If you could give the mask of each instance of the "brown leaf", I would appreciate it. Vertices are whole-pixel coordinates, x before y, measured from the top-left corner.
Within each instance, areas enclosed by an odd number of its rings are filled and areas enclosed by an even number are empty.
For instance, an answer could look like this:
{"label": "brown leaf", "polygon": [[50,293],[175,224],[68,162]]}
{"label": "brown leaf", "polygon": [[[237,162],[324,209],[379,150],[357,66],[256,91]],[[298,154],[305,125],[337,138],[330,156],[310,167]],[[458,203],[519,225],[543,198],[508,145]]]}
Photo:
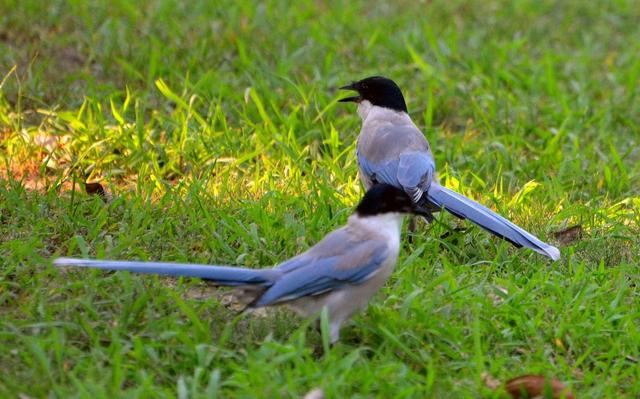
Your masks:
{"label": "brown leaf", "polygon": [[567,245],[579,239],[581,235],[583,230],[581,225],[575,225],[559,231],[553,233],[554,237],[563,245]]}
{"label": "brown leaf", "polygon": [[553,399],[558,399],[562,398],[569,399],[575,399],[574,395],[566,386],[556,379],[549,379],[539,375],[526,375],[514,378],[506,382],[505,387],[506,391],[515,399],[525,398],[544,397],[545,393],[551,393]]}
{"label": "brown leaf", "polygon": [[489,373],[485,372],[481,373],[481,377],[486,387],[490,389],[495,390],[499,388],[501,384],[500,381],[491,376]]}
{"label": "brown leaf", "polygon": [[314,388],[306,394],[303,398],[304,399],[324,399],[325,397],[323,390],[319,388]]}
{"label": "brown leaf", "polygon": [[105,195],[105,191],[103,187],[100,183],[85,183],[85,189],[88,195],[98,195],[103,196]]}
{"label": "brown leaf", "polygon": [[101,197],[101,198],[104,202],[108,202],[109,200],[109,196],[105,189],[104,188],[100,183],[94,182],[96,183],[85,183],[85,190],[87,194],[92,195],[97,195]]}
{"label": "brown leaf", "polygon": [[505,287],[498,285],[493,285],[492,289],[487,295],[491,300],[494,306],[498,306],[504,302],[504,296],[506,296],[510,293],[508,291]]}

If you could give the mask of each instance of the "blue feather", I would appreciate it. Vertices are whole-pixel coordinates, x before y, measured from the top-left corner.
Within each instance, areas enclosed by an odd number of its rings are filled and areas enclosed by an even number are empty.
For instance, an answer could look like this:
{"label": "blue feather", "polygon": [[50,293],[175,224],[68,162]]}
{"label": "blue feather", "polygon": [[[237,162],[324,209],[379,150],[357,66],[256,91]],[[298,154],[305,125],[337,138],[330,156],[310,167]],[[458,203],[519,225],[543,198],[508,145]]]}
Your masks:
{"label": "blue feather", "polygon": [[439,208],[443,208],[458,217],[467,219],[494,234],[512,243],[518,247],[527,247],[556,260],[560,257],[559,250],[555,247],[545,243],[518,226],[487,208],[453,191],[432,182],[435,169],[435,165],[429,152],[421,151],[407,151],[391,159],[375,163],[369,161],[365,155],[358,151],[357,155],[360,169],[368,181],[375,183],[386,183],[402,189],[417,203],[429,202]]}
{"label": "blue feather", "polygon": [[[54,261],[55,266],[72,266],[96,268],[100,269],[172,276],[181,276],[207,279],[224,286],[258,285],[268,288],[251,306],[257,307],[285,301],[309,295],[316,295],[339,288],[347,284],[360,284],[369,279],[384,262],[388,255],[387,244],[373,241],[360,243],[345,253],[324,258],[315,258],[305,253],[291,259],[272,269],[251,269],[238,267],[171,263],[77,259],[73,258],[59,258]],[[348,263],[353,259],[356,264]]]}
{"label": "blue feather", "polygon": [[96,268],[100,269],[172,276],[194,277],[214,281],[218,284],[232,286],[252,284],[271,285],[281,273],[273,269],[252,269],[236,267],[193,264],[186,264],[163,262],[145,262],[79,259],[73,258],[59,258],[54,261],[55,266],[70,266]]}
{"label": "blue feather", "polygon": [[345,260],[344,256],[337,256],[312,260],[303,267],[298,268],[285,274],[258,299],[254,306],[264,306],[309,295],[317,295],[328,291],[337,289],[347,284],[360,284],[367,280],[381,267],[388,255],[387,246],[382,244],[372,248],[370,254],[365,261],[347,268],[341,267]]}
{"label": "blue feather", "polygon": [[507,240],[519,247],[524,246],[549,257],[554,260],[560,259],[560,251],[555,247],[545,243],[525,230],[480,204],[453,191],[437,184],[432,184],[427,193],[429,201],[455,215],[461,218],[465,218],[494,234]]}

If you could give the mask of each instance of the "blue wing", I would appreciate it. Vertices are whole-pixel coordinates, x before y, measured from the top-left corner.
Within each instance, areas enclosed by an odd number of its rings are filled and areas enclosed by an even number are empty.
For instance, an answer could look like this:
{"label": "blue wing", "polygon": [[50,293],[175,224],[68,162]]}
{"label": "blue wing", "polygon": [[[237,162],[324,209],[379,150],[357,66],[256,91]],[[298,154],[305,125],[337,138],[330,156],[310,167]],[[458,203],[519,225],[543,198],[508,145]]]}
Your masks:
{"label": "blue wing", "polygon": [[361,172],[366,176],[367,180],[379,183],[385,183],[397,187],[401,187],[397,177],[398,161],[395,159],[375,163],[370,161],[358,150],[357,155],[358,162]]}
{"label": "blue wing", "polygon": [[402,188],[412,197],[413,201],[417,203],[421,199],[424,192],[427,191],[432,181],[435,168],[435,164],[429,154],[424,152],[413,152],[400,155],[399,164],[397,174],[398,180]]}
{"label": "blue wing", "polygon": [[416,203],[420,200],[424,192],[427,191],[431,183],[435,169],[435,165],[432,158],[428,152],[413,152],[401,154],[398,158],[376,163],[368,161],[365,156],[358,152],[358,162],[362,173],[364,173],[367,179],[379,183],[386,183],[405,190],[412,198]]}
{"label": "blue wing", "polygon": [[388,256],[388,249],[386,243],[374,241],[367,241],[359,244],[342,254],[319,259],[309,258],[307,263],[303,265],[297,262],[305,261],[302,255],[296,262],[296,267],[291,268],[285,267],[290,271],[277,280],[254,304],[255,307],[264,306],[296,299],[304,296],[317,295],[336,289],[348,284],[362,284],[378,272]]}

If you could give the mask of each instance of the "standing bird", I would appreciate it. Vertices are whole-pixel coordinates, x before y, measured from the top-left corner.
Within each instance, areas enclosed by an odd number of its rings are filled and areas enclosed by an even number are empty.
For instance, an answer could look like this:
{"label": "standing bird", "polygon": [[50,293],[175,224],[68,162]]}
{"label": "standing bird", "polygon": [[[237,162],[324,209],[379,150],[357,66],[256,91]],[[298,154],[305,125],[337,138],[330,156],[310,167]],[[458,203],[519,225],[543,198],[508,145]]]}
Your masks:
{"label": "standing bird", "polygon": [[[469,220],[497,236],[510,242],[517,247],[527,247],[556,261],[560,256],[559,249],[544,242],[508,220],[474,201],[439,184],[435,175],[435,164],[429,143],[410,118],[402,92],[395,82],[385,77],[373,76],[345,86],[339,89],[356,91],[358,95],[338,100],[342,102],[355,102],[358,106],[357,111],[363,122],[362,128],[357,141],[357,158],[362,182],[367,189],[382,182],[403,189],[419,206],[433,210],[444,209],[460,218]],[[431,214],[426,220],[432,220]]]}
{"label": "standing bird", "polygon": [[345,226],[330,233],[307,251],[272,268],[262,269],[253,269],[237,267],[153,262],[118,261],[59,258],[54,261],[55,266],[76,266],[154,274],[202,278],[224,286],[237,286],[236,297],[250,308],[278,305],[287,305],[304,317],[317,316],[325,306],[328,310],[331,343],[338,342],[341,325],[357,311],[366,307],[369,300],[383,285],[395,267],[399,252],[401,227],[405,213],[427,215],[428,211],[423,210],[401,190],[390,185],[380,184],[368,190]]}

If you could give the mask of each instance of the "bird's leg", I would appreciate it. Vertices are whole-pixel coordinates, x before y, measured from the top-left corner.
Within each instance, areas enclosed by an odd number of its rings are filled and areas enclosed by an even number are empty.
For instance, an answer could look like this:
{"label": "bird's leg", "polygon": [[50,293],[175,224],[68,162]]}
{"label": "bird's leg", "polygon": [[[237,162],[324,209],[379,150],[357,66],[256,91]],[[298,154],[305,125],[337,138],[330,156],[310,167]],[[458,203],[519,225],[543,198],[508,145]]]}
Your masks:
{"label": "bird's leg", "polygon": [[330,342],[331,346],[335,345],[338,341],[340,336],[341,321],[332,321],[330,325]]}
{"label": "bird's leg", "polygon": [[321,335],[322,334],[321,319],[319,318],[317,318],[314,323],[315,328],[318,333],[319,334]]}
{"label": "bird's leg", "polygon": [[[335,345],[338,341],[340,337],[340,332],[342,321],[331,320],[329,324],[329,330],[330,342],[329,342],[331,346]],[[317,330],[320,335],[322,335],[321,319],[320,318],[316,320],[315,326]]]}
{"label": "bird's leg", "polygon": [[[411,245],[413,242],[413,236],[417,228],[417,217],[412,215],[409,218],[408,227],[407,225],[408,235],[408,241]],[[421,216],[425,221],[427,224],[431,224],[435,219],[433,215],[429,213],[428,217],[427,215],[423,215]]]}
{"label": "bird's leg", "polygon": [[415,233],[416,227],[416,219],[414,216],[410,216],[407,228],[408,232],[408,240],[409,244],[413,244],[413,234]]}
{"label": "bird's leg", "polygon": [[[339,339],[341,325],[343,320],[338,319],[334,319],[328,314],[329,338],[330,338],[329,342],[332,347]],[[322,315],[315,320],[314,326],[318,333],[322,336]]]}
{"label": "bird's leg", "polygon": [[[336,345],[339,339],[341,323],[341,321],[331,321],[329,324],[329,347],[332,348]],[[320,358],[326,354],[325,348],[321,342],[320,344],[314,347],[313,354],[315,357]],[[322,323],[321,318],[316,319],[314,324],[315,328],[320,336],[322,338]]]}

